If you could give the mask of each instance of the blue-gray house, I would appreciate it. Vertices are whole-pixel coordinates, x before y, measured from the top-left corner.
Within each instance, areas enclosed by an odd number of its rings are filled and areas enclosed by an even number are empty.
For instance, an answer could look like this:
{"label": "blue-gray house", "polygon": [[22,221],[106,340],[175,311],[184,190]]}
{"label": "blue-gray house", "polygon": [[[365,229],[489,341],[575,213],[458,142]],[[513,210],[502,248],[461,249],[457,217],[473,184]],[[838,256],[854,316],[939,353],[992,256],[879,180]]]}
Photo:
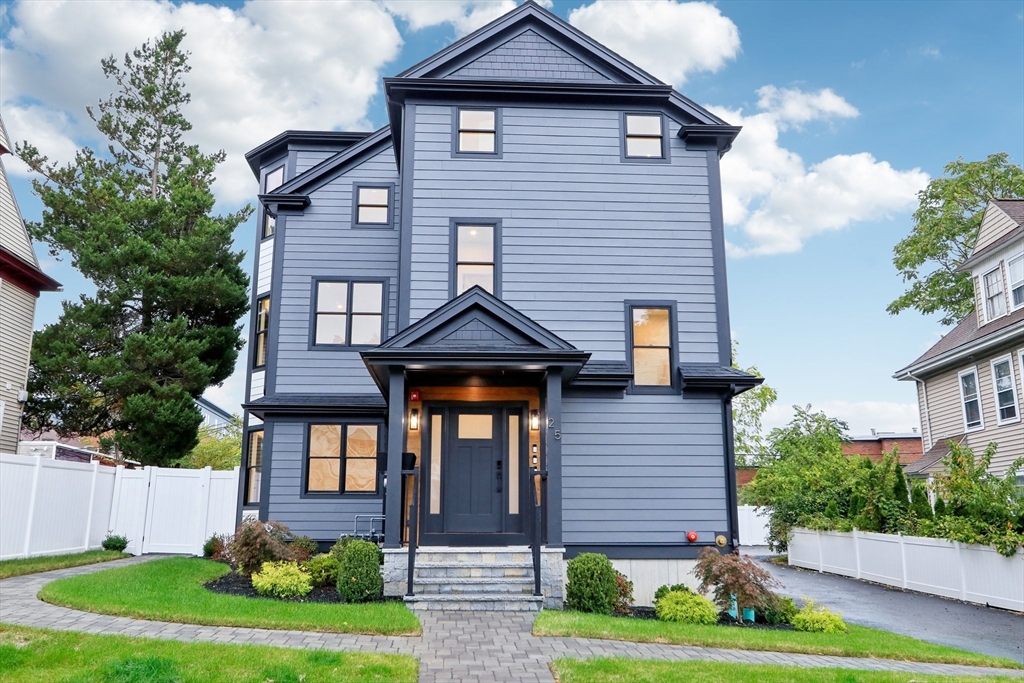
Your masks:
{"label": "blue-gray house", "polygon": [[390,125],[372,133],[285,132],[246,155],[260,183],[260,205],[240,512],[278,521],[327,545],[345,533],[382,535],[387,592],[405,595],[410,539],[416,548],[412,597],[428,606],[485,604],[536,608],[531,545],[540,545],[543,599],[560,605],[562,562],[586,550],[605,553],[636,583],[639,603],[660,583],[682,581],[698,552],[708,545],[731,549],[737,542],[730,399],[761,380],[731,369],[719,161],[739,131],[537,5],[529,2],[384,83]]}

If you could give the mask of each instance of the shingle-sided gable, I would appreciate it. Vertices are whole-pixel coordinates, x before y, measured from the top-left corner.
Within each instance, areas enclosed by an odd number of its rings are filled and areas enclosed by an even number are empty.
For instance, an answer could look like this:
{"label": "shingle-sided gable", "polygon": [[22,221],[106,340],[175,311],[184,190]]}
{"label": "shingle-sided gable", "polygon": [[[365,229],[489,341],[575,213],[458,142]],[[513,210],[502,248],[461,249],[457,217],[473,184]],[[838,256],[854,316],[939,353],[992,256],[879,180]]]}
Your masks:
{"label": "shingle-sided gable", "polygon": [[506,79],[527,80],[532,79],[601,82],[610,82],[610,79],[568,52],[532,30],[528,29],[450,74],[448,78],[487,79]]}
{"label": "shingle-sided gable", "polygon": [[994,247],[1003,244],[1010,235],[1018,236],[1024,223],[1024,200],[992,200],[986,209],[971,257],[969,261],[975,262]]}

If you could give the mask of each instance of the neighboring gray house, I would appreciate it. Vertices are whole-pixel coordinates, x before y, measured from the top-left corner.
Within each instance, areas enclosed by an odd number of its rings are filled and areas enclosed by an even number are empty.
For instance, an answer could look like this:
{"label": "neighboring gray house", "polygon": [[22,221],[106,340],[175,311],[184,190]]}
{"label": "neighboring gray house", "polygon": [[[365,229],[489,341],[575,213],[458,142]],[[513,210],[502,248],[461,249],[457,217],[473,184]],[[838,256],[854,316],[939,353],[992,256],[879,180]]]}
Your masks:
{"label": "neighboring gray house", "polygon": [[[584,551],[604,552],[637,584],[638,601],[647,602],[658,583],[682,581],[700,549],[717,544],[727,552],[737,544],[730,399],[762,381],[731,368],[719,160],[739,131],[540,7],[531,1],[384,83],[390,125],[372,133],[285,132],[246,155],[261,185],[246,418],[246,452],[239,513],[257,513],[328,545],[342,534],[384,529],[387,593],[406,593],[405,566],[413,495],[402,467],[418,466],[414,535],[431,572],[416,572],[412,598],[430,606],[489,600],[536,607],[527,546],[540,539],[546,604],[561,605],[561,562]],[[488,579],[455,578],[469,563]],[[533,523],[538,489],[541,524]]]}
{"label": "neighboring gray house", "polygon": [[211,432],[222,433],[227,430],[233,419],[232,414],[201,396],[194,401],[203,418],[201,428]]}

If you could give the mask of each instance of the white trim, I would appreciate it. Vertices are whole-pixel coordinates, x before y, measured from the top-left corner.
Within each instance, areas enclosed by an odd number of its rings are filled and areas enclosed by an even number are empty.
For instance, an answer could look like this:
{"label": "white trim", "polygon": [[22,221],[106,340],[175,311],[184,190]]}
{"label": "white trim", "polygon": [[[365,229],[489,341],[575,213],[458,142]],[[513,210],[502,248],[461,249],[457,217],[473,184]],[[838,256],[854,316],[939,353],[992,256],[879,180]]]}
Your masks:
{"label": "white trim", "polygon": [[[1011,352],[1005,355],[991,360],[990,365],[993,385],[992,387],[995,404],[997,423],[999,426],[1020,422],[1020,407],[1018,401],[1018,394],[1016,384],[1016,374],[1014,369],[1013,356]],[[1008,419],[1001,419],[1000,415],[999,392],[997,384],[995,365],[1004,362],[1009,363],[1012,397],[1012,404],[1014,407],[1015,417]]]}
{"label": "white trim", "polygon": [[[976,365],[958,372],[958,387],[961,399],[961,406],[962,416],[965,432],[972,432],[984,430],[984,422],[983,407],[981,398],[979,374]],[[966,412],[966,402],[968,399],[964,396],[963,389],[962,377],[969,374],[973,374],[975,379],[976,392],[976,399],[971,399],[978,401],[980,424],[974,427],[969,427]]]}
{"label": "white trim", "polygon": [[[1014,305],[1013,300],[1013,295],[1014,283],[1012,280],[1011,265],[1017,261],[1021,261],[1022,269],[1024,269],[1024,253],[1015,257],[1011,257],[1006,260],[1007,276],[1008,281],[1007,290],[1007,301],[1011,311],[1015,311],[1024,307],[1024,298],[1020,304]],[[1018,286],[1024,285],[1024,279],[1022,279]],[[1024,368],[1021,372],[1024,373]]]}
{"label": "white trim", "polygon": [[[1007,297],[1007,289],[1005,280],[1002,271],[1002,260],[996,263],[995,267],[986,272],[982,273],[981,279],[981,283],[983,298],[983,307],[985,322],[991,322],[1008,314]],[[986,278],[993,273],[998,271],[999,275],[998,280],[1002,288],[1001,292],[1004,306],[1003,312],[994,316],[989,316],[988,304],[991,297],[989,293]]]}

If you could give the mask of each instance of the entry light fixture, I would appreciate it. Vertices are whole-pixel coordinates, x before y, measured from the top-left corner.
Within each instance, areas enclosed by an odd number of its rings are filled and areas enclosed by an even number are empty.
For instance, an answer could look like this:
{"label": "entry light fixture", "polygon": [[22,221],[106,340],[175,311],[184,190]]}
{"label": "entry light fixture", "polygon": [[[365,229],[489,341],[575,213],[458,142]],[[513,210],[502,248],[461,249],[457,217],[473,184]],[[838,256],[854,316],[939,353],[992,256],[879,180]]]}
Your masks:
{"label": "entry light fixture", "polygon": [[538,431],[540,427],[540,418],[538,409],[530,411],[529,423],[531,431]]}
{"label": "entry light fixture", "polygon": [[410,416],[409,427],[410,431],[415,431],[419,429],[419,409],[412,409]]}

